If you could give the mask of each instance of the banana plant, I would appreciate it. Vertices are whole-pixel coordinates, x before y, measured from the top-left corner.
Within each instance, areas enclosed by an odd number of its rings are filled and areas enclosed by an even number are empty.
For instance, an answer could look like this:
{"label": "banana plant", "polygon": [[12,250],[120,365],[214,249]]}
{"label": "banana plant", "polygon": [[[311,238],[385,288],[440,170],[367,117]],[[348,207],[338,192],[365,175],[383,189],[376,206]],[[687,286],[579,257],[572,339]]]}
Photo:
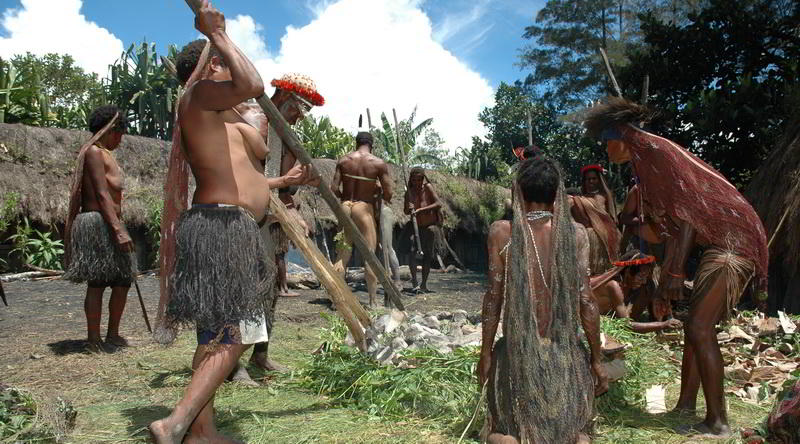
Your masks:
{"label": "banana plant", "polygon": [[[439,167],[443,165],[443,157],[441,152],[435,148],[423,146],[417,141],[433,123],[433,118],[424,119],[420,124],[415,124],[417,110],[416,106],[409,117],[398,122],[397,128],[391,125],[385,113],[381,113],[381,128],[373,128],[371,132],[375,140],[375,150],[376,154],[391,163],[402,166],[406,169],[411,166],[421,165]],[[396,140],[399,134],[399,142]]]}

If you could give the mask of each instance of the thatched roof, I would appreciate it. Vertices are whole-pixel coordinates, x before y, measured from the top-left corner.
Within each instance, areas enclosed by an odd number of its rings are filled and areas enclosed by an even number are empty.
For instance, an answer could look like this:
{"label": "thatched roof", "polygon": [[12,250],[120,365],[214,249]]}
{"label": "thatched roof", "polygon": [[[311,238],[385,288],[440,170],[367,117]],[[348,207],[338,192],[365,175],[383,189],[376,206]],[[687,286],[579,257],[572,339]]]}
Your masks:
{"label": "thatched roof", "polygon": [[756,173],[745,194],[750,200],[764,223],[768,238],[772,236],[785,213],[786,218],[770,249],[770,296],[779,298],[778,309],[789,308],[796,312],[800,311],[800,284],[795,277],[800,275],[800,116],[796,116],[779,143]]}
{"label": "thatched roof", "polygon": [[[5,198],[5,193],[16,192],[22,197],[18,213],[42,224],[62,224],[66,215],[68,194],[78,148],[91,136],[88,132],[50,128],[31,127],[17,124],[0,124],[0,205]],[[123,219],[129,225],[142,225],[147,222],[149,209],[162,198],[163,181],[166,173],[166,160],[169,144],[163,141],[133,136],[125,136],[115,156],[124,172],[125,180],[125,199],[123,205]],[[469,179],[429,171],[428,176],[445,205],[445,226],[472,234],[485,231],[492,220],[502,215],[504,199],[510,197],[510,190]],[[302,213],[308,223],[314,224],[315,210],[321,224],[328,227],[336,223],[335,217],[315,189],[304,187],[297,194],[302,205]],[[409,221],[402,211],[404,183],[399,168],[391,168],[396,190],[391,204],[400,225]],[[335,166],[335,160],[319,159],[314,161],[315,166],[328,181],[332,179]]]}
{"label": "thatched roof", "polygon": [[[19,124],[0,124],[0,197],[0,201],[5,200],[6,193],[15,192],[21,196],[18,214],[44,224],[63,224],[67,212],[68,196],[78,150],[91,136],[90,132],[50,128],[32,127]],[[161,199],[168,146],[167,142],[135,136],[125,136],[115,156],[124,172],[125,186],[123,217],[127,224],[140,225],[146,222],[149,207],[153,199]]]}

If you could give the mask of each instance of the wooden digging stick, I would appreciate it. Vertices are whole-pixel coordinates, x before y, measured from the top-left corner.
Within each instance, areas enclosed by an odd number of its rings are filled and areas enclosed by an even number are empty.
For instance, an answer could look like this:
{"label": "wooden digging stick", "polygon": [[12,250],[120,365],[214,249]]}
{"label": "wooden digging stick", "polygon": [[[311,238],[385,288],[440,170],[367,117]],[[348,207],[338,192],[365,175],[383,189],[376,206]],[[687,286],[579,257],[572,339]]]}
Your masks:
{"label": "wooden digging stick", "polygon": [[305,235],[300,229],[298,224],[291,223],[286,207],[280,200],[273,197],[270,192],[270,208],[280,223],[282,228],[298,249],[302,251],[306,259],[332,299],[337,310],[341,315],[356,343],[362,352],[366,351],[364,328],[372,324],[369,315],[363,308],[346,284],[342,275],[336,272],[320,251]]}
{"label": "wooden digging stick", "polygon": [[[374,253],[367,244],[363,235],[358,229],[352,219],[347,215],[325,179],[322,177],[317,188],[323,198],[333,211],[348,237],[352,241],[367,264],[372,268],[387,294],[398,309],[404,312],[404,306],[402,302],[400,293]],[[301,164],[309,166],[314,171],[311,158],[304,148],[298,137],[276,107],[266,95],[262,95],[256,99],[266,115],[270,123],[283,141]],[[202,0],[184,0],[196,15],[202,5]]]}

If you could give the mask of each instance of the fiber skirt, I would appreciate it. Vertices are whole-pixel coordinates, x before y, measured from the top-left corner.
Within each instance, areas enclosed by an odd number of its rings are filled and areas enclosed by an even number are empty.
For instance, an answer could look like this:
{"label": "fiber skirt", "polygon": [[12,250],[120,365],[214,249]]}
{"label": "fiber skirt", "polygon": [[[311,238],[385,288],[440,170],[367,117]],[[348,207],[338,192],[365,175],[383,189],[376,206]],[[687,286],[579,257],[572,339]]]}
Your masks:
{"label": "fiber skirt", "polygon": [[70,244],[71,260],[62,278],[76,283],[87,282],[93,287],[120,286],[130,286],[132,279],[132,275],[136,270],[136,262],[133,254],[122,252],[117,245],[112,231],[99,212],[85,212],[77,215],[72,227]]}
{"label": "fiber skirt", "polygon": [[198,330],[217,332],[231,326],[238,326],[242,322],[261,323],[272,304],[274,297],[275,266],[274,257],[268,258],[267,250],[268,239],[263,238],[256,223],[244,209],[237,207],[228,206],[216,208],[192,208],[181,215],[176,235],[176,260],[173,275],[169,277],[170,299],[167,309],[167,316],[179,324],[195,324]]}

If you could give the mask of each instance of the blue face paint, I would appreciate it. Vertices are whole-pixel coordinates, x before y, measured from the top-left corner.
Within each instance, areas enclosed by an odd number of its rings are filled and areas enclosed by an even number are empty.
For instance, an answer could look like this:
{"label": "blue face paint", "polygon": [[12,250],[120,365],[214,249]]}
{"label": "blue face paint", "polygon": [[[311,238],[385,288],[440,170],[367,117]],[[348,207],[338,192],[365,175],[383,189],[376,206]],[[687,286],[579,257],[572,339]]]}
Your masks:
{"label": "blue face paint", "polygon": [[615,127],[605,129],[601,134],[600,137],[603,142],[606,142],[610,140],[618,140],[622,139],[622,135],[620,131]]}

